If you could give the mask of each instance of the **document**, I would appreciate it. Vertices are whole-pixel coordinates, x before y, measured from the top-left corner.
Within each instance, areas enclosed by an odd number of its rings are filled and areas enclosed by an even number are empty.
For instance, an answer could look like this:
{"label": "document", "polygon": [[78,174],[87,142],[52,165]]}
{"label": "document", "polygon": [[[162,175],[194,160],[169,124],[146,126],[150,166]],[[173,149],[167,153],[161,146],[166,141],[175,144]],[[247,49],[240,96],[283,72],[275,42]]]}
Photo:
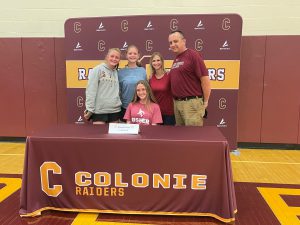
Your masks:
{"label": "document", "polygon": [[109,128],[108,133],[111,134],[138,134],[139,132],[139,124],[134,124],[116,123],[109,123]]}

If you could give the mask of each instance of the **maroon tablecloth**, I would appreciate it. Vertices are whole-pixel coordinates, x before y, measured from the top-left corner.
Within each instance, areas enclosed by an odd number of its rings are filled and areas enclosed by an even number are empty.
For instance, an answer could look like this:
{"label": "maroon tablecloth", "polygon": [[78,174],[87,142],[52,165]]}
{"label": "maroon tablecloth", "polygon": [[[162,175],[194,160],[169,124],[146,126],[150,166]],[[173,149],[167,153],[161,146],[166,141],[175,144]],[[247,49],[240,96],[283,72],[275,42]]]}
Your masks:
{"label": "maroon tablecloth", "polygon": [[86,212],[100,212],[121,213],[175,215],[211,216],[225,222],[230,222],[234,220],[236,211],[236,204],[228,146],[226,139],[216,127],[180,127],[158,126],[142,126],[140,135],[124,135],[108,134],[108,125],[65,125],[43,131],[27,138],[21,197],[20,216],[35,216],[48,209],[67,211]]}

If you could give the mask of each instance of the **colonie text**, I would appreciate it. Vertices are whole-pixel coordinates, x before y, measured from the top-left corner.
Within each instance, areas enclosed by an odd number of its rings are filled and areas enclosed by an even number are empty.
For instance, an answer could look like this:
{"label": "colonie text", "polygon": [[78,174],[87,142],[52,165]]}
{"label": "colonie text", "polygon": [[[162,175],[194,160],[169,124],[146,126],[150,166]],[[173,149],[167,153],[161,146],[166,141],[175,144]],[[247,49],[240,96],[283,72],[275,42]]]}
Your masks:
{"label": "colonie text", "polygon": [[[207,175],[189,174],[191,175],[177,173],[173,174],[167,173],[162,174],[156,173],[131,173],[129,179],[125,180],[122,172],[117,172],[113,173],[98,171],[100,172],[91,173],[87,171],[79,171],[74,174],[74,182],[76,186],[76,195],[81,195],[88,192],[93,194],[104,195],[117,195],[121,196],[124,195],[124,189],[129,188],[142,188],[165,189],[189,189],[199,191],[207,189]],[[54,182],[50,180],[50,177],[63,175],[62,167],[55,162],[48,161],[43,163],[40,167],[41,189],[49,196],[56,197],[63,192],[63,184],[54,184]],[[109,192],[108,188],[112,188],[112,191]],[[82,191],[81,188],[85,188]],[[120,190],[117,188],[123,188]]]}

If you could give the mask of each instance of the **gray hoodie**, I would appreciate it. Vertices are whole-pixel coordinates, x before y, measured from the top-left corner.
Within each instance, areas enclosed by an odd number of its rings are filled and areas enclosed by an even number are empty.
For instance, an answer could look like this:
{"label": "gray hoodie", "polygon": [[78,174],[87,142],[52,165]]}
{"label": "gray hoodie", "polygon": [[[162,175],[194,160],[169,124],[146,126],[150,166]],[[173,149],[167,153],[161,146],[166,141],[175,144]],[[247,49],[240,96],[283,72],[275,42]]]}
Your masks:
{"label": "gray hoodie", "polygon": [[100,114],[113,113],[120,112],[121,101],[119,95],[119,86],[117,70],[116,69],[112,70],[104,63],[102,63],[92,69],[89,75],[89,79],[88,84],[86,88],[86,109],[91,112],[96,114]]}

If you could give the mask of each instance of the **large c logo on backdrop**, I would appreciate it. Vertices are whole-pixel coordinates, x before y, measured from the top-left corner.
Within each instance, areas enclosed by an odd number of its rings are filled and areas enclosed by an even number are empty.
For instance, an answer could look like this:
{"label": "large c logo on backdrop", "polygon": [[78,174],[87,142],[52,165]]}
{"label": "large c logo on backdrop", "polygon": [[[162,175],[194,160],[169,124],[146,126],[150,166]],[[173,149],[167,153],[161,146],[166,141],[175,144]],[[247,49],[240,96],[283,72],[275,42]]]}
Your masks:
{"label": "large c logo on backdrop", "polygon": [[128,30],[128,21],[126,20],[122,20],[121,24],[121,28],[123,32],[127,32]]}
{"label": "large c logo on backdrop", "polygon": [[[205,15],[198,14],[194,15],[155,15],[133,16],[104,17],[94,18],[76,18],[67,20],[65,24],[66,58],[66,69],[68,104],[68,114],[69,122],[74,123],[84,123],[83,116],[84,107],[78,107],[78,96],[85,96],[85,91],[89,70],[98,64],[103,60],[108,49],[113,47],[117,47],[124,51],[130,43],[137,45],[140,51],[143,65],[149,73],[149,66],[148,61],[151,54],[156,51],[161,52],[165,59],[165,68],[170,68],[174,57],[173,53],[169,51],[168,36],[170,32],[178,29],[184,31],[187,41],[187,47],[201,52],[209,71],[209,75],[212,83],[212,93],[208,109],[209,113],[208,117],[205,121],[205,125],[215,126],[219,127],[229,142],[231,149],[237,149],[237,100],[239,84],[240,56],[240,49],[242,26],[242,20],[240,16],[235,14],[227,14]],[[124,66],[126,62],[124,59],[120,64],[120,69]]]}
{"label": "large c logo on backdrop", "polygon": [[178,20],[176,19],[171,19],[170,22],[170,30],[174,31],[177,30],[178,30],[178,27],[177,23],[178,25]]}

